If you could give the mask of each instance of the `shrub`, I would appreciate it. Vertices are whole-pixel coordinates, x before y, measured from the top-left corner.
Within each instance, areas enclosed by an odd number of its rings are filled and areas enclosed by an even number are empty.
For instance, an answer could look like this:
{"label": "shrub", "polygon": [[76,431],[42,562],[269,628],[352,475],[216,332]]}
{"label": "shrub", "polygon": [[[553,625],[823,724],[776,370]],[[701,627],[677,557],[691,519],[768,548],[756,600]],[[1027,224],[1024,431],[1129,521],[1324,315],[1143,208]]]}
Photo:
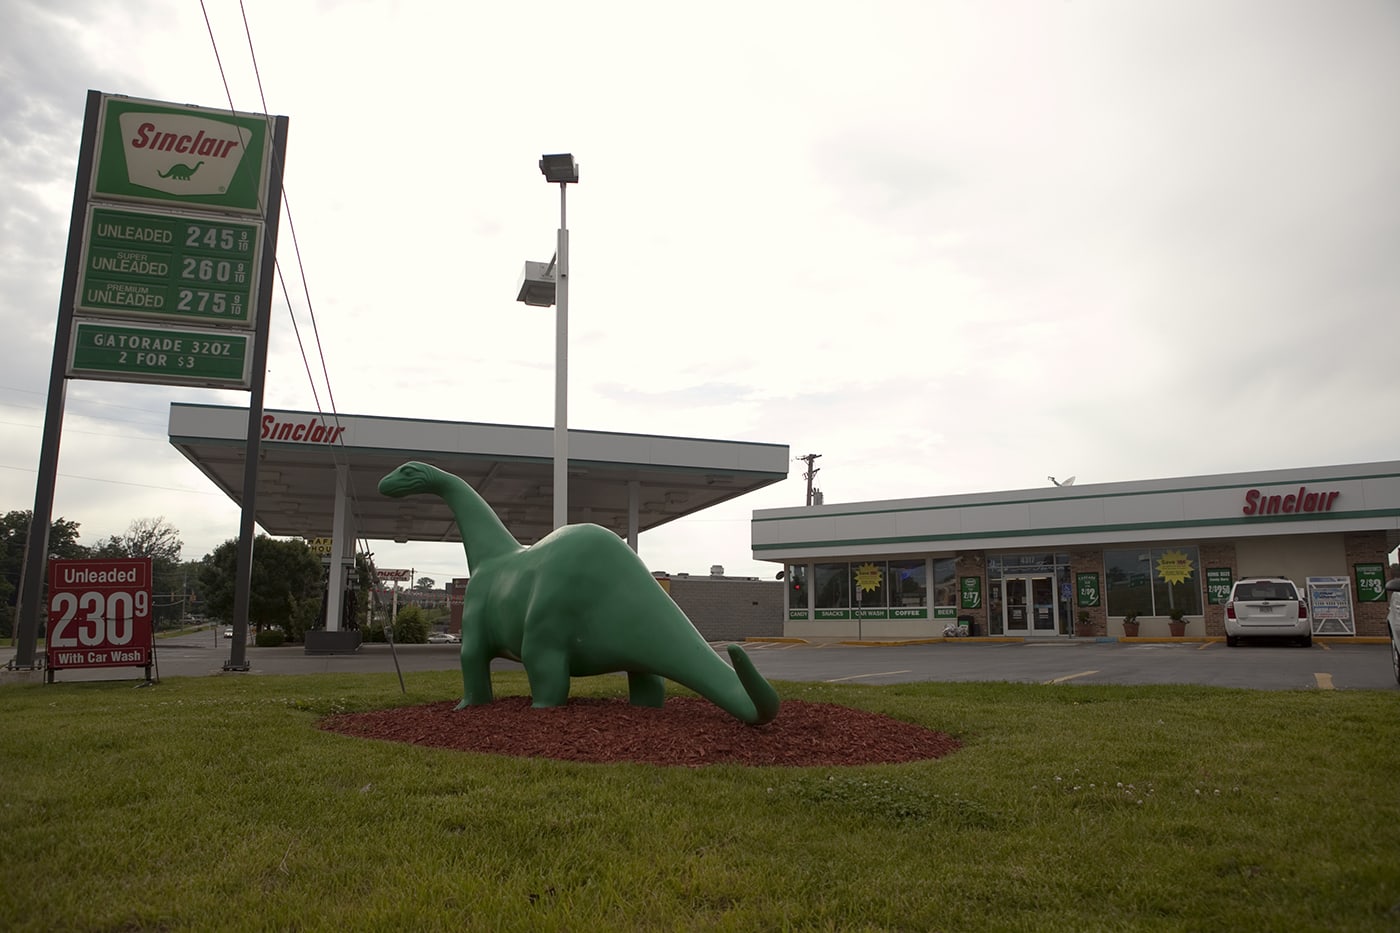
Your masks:
{"label": "shrub", "polygon": [[393,638],[396,643],[415,644],[426,644],[429,627],[428,623],[421,608],[413,605],[400,610],[393,623]]}
{"label": "shrub", "polygon": [[258,647],[278,647],[283,645],[286,641],[286,635],[283,631],[275,629],[259,631],[255,637],[255,645]]}

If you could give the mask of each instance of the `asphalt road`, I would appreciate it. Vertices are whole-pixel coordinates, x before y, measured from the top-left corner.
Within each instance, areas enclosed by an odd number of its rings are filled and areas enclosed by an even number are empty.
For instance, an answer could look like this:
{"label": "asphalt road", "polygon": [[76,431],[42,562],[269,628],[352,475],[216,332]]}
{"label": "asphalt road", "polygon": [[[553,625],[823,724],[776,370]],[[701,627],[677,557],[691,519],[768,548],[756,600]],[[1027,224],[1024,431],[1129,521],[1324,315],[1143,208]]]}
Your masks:
{"label": "asphalt road", "polygon": [[[761,673],[773,680],[884,684],[927,681],[961,682],[990,681],[1121,684],[1193,684],[1267,690],[1322,689],[1400,691],[1392,672],[1388,645],[1316,641],[1311,648],[1266,644],[1228,648],[1221,642],[1141,643],[1059,639],[1045,642],[1003,643],[970,641],[898,646],[827,645],[754,642],[745,646]],[[395,658],[406,679],[418,671],[457,670],[459,645],[401,645],[392,653],[387,645],[367,645],[350,655],[306,655],[300,647],[247,648],[248,672],[225,673],[223,666],[231,654],[230,642],[206,632],[157,641],[157,672],[160,677],[220,675],[230,677],[331,672],[395,672]],[[109,668],[55,672],[56,681],[143,679],[143,668]],[[13,657],[13,648],[0,648],[0,666]],[[29,677],[23,674],[0,674],[0,683]],[[495,669],[520,669],[514,662],[496,661]]]}

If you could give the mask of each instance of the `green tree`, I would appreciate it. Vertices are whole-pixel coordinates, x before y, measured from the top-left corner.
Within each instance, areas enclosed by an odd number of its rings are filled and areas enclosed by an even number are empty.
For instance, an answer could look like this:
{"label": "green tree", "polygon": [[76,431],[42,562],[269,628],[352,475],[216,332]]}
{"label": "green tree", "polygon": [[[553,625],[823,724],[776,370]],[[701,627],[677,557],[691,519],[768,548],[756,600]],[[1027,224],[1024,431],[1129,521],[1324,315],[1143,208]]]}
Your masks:
{"label": "green tree", "polygon": [[[0,638],[13,636],[16,604],[32,517],[32,510],[13,510],[0,517]],[[60,518],[51,522],[48,548],[49,554],[62,559],[81,559],[89,556],[89,550],[78,543],[79,523]]]}
{"label": "green tree", "polygon": [[414,588],[419,591],[426,592],[435,589],[435,580],[430,577],[424,576],[419,577]]}
{"label": "green tree", "polygon": [[157,629],[174,627],[179,624],[184,605],[184,584],[180,558],[183,545],[178,530],[163,517],[134,519],[123,534],[111,536],[93,548],[93,557],[148,558],[152,559],[153,623]]}
{"label": "green tree", "polygon": [[[259,534],[254,542],[248,619],[257,631],[274,624],[286,630],[289,640],[300,641],[305,630],[319,623],[318,615],[323,593],[323,570],[320,560],[301,539],[277,539]],[[235,591],[234,585],[238,541],[230,538],[203,559],[199,577],[204,612],[226,623],[232,621]]]}

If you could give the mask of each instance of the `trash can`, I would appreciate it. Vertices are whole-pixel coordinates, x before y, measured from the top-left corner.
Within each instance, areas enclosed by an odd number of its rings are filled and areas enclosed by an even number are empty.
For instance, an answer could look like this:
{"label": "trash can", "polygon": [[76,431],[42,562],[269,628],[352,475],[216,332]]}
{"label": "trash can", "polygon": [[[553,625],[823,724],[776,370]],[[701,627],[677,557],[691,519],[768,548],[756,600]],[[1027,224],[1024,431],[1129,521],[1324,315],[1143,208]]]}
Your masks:
{"label": "trash can", "polygon": [[957,619],[959,626],[967,630],[963,633],[968,636],[973,636],[977,634],[975,621],[973,616],[969,615],[959,615]]}

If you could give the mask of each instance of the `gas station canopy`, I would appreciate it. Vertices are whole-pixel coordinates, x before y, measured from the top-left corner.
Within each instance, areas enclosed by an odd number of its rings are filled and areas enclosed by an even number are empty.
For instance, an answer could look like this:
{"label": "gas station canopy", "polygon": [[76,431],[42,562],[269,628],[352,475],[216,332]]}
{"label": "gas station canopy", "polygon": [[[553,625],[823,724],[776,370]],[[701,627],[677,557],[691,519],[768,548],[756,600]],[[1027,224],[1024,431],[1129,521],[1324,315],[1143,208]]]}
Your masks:
{"label": "gas station canopy", "polygon": [[[552,529],[552,428],[265,409],[262,417],[255,520],[271,536],[330,537],[336,508],[338,476],[346,476],[354,537],[373,540],[416,541],[461,541],[457,526],[444,501],[430,494],[394,499],[378,494],[378,480],[408,459],[425,461],[463,479],[483,497],[522,544],[532,544]],[[626,538],[779,481],[787,477],[790,458],[787,445],[575,430],[569,430],[569,523],[596,523]],[[171,403],[169,441],[235,503],[241,505],[246,457],[248,408]]]}

